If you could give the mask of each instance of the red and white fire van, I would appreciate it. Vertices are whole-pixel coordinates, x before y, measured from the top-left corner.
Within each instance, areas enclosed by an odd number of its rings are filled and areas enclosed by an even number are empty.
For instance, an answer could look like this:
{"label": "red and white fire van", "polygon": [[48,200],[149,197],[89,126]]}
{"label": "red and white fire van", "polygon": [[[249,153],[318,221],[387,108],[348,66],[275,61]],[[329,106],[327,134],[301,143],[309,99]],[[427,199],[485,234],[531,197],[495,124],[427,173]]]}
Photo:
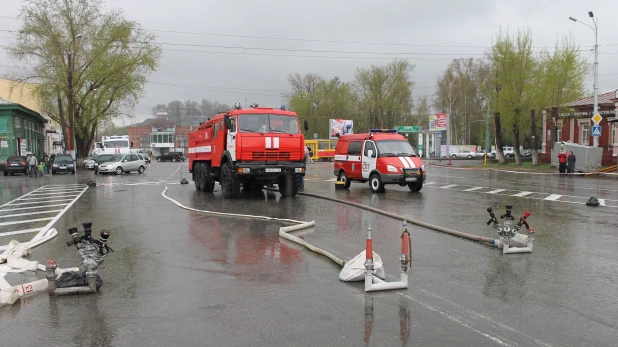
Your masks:
{"label": "red and white fire van", "polygon": [[373,192],[384,192],[384,184],[397,184],[401,186],[408,186],[411,191],[417,192],[421,190],[426,177],[424,164],[421,159],[405,137],[390,129],[383,130],[377,129],[371,129],[369,133],[343,135],[339,137],[334,158],[334,174],[340,182],[344,182],[344,188],[349,188],[351,182],[355,181],[363,183],[368,182]]}

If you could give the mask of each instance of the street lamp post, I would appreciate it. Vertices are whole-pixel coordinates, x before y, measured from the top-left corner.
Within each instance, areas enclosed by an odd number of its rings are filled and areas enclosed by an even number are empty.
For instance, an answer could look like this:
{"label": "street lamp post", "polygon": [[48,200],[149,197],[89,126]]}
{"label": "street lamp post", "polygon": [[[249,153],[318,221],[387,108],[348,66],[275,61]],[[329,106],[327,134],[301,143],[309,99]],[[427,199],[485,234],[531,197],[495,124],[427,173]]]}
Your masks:
{"label": "street lamp post", "polygon": [[[592,10],[588,12],[590,19],[591,17],[594,27],[593,27],[580,21],[573,17],[569,17],[570,20],[577,22],[588,27],[592,29],[595,35],[595,44],[594,48],[595,52],[594,71],[594,96],[593,115],[596,115],[598,112],[598,36],[597,32],[598,22],[598,18],[595,20]],[[593,146],[598,148],[598,137],[594,135],[593,140]]]}
{"label": "street lamp post", "polygon": [[485,119],[472,121],[474,122],[472,123],[480,122],[484,122],[485,124],[485,150],[487,153],[489,146],[489,127],[490,117],[488,100],[484,97],[483,96],[483,100],[486,102],[487,110],[486,114]]}
{"label": "street lamp post", "polygon": [[67,52],[68,81],[68,108],[71,133],[71,139],[67,139],[71,142],[71,150],[73,151],[72,155],[75,162],[76,160],[76,149],[75,126],[74,103],[73,78],[73,74],[74,66],[72,57],[73,53],[72,50],[75,44],[75,40],[81,38],[83,34],[79,34],[74,36],[70,48]]}

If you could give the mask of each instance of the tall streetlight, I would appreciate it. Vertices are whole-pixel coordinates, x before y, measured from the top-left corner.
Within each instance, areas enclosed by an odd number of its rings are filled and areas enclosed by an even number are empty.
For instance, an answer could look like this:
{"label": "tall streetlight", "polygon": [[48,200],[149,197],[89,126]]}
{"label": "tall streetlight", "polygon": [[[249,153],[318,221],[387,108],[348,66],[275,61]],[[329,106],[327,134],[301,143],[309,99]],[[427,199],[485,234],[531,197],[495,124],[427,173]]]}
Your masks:
{"label": "tall streetlight", "polygon": [[[593,115],[596,115],[598,112],[598,37],[597,30],[598,18],[595,20],[592,10],[588,12],[590,19],[591,17],[594,27],[580,21],[573,17],[569,17],[570,20],[577,22],[588,27],[592,29],[595,35],[595,45],[594,47],[595,51],[594,74],[594,96]],[[598,137],[594,135],[593,140],[593,146],[598,148]]]}
{"label": "tall streetlight", "polygon": [[489,105],[488,100],[486,97],[482,97],[482,100],[484,100],[487,108],[485,119],[479,120],[474,120],[473,123],[480,122],[485,122],[485,148],[486,153],[489,153],[489,124],[490,120]]}
{"label": "tall streetlight", "polygon": [[68,110],[70,118],[71,137],[72,138],[68,140],[71,141],[71,149],[73,152],[73,158],[76,162],[76,147],[75,128],[74,105],[73,98],[74,100],[73,81],[73,70],[74,68],[72,58],[72,50],[75,44],[75,40],[81,38],[83,34],[78,34],[73,37],[70,48],[67,52],[68,82],[68,87],[69,91],[68,96]]}

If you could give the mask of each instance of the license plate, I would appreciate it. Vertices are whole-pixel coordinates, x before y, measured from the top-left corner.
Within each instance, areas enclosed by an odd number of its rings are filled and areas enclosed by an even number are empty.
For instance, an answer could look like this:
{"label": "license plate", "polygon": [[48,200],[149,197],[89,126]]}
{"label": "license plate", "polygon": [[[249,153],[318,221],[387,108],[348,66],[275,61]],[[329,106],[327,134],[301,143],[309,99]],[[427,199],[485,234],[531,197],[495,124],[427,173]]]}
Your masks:
{"label": "license plate", "polygon": [[18,164],[9,164],[12,166],[18,166]]}
{"label": "license plate", "polygon": [[407,176],[406,181],[415,181],[417,180],[416,177],[408,177]]}
{"label": "license plate", "polygon": [[269,172],[281,172],[281,168],[266,168],[266,170],[264,171]]}

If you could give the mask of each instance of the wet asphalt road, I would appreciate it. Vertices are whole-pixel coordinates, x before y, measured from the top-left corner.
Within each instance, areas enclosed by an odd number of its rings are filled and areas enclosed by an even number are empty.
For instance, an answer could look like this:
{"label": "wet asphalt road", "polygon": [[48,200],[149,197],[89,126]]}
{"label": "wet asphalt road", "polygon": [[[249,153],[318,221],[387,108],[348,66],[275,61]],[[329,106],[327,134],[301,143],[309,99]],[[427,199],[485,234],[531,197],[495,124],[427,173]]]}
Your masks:
{"label": "wet asphalt road", "polygon": [[[314,229],[298,233],[309,242],[346,260],[363,251],[367,225],[374,229],[374,250],[382,256],[390,281],[398,276],[401,222],[357,208],[304,196],[283,200],[278,193],[264,191],[244,194],[238,201],[223,200],[218,185],[213,195],[196,191],[193,185],[180,185],[179,163],[155,163],[142,175],[96,176],[89,172],[35,179],[16,176],[0,178],[0,195],[2,204],[44,185],[58,186],[96,180],[99,186],[88,190],[55,224],[60,236],[34,249],[31,259],[42,262],[53,257],[61,267],[78,266],[78,256],[64,244],[69,238],[65,229],[91,219],[95,230],[110,229],[113,250],[100,273],[105,283],[99,294],[50,298],[44,294],[26,298],[11,307],[0,307],[1,344],[65,346],[102,345],[108,346],[285,345],[389,346],[394,345],[442,346],[614,346],[618,344],[618,257],[615,251],[618,245],[618,180],[611,178],[593,179],[438,168],[430,167],[427,184],[420,193],[410,193],[407,188],[387,186],[385,194],[372,194],[367,184],[352,184],[349,191],[334,191],[331,163],[311,163],[305,191],[361,203],[452,229],[494,238],[494,231],[486,225],[488,205],[501,213],[508,202],[520,216],[525,208],[533,212],[530,222],[537,231],[533,254],[503,255],[495,248],[411,225],[413,262],[409,290],[365,294],[361,283],[343,283],[336,278],[340,269],[334,263],[278,236],[279,223],[207,215],[182,210],[160,196],[167,184],[168,195],[191,208],[317,221]],[[34,234],[1,235],[27,226],[0,225],[0,245],[14,239],[27,241]],[[20,283],[45,276],[41,273],[24,275],[7,274],[9,283]],[[608,206],[592,208],[582,204],[592,195],[602,198]],[[190,180],[184,163],[181,174]]]}

